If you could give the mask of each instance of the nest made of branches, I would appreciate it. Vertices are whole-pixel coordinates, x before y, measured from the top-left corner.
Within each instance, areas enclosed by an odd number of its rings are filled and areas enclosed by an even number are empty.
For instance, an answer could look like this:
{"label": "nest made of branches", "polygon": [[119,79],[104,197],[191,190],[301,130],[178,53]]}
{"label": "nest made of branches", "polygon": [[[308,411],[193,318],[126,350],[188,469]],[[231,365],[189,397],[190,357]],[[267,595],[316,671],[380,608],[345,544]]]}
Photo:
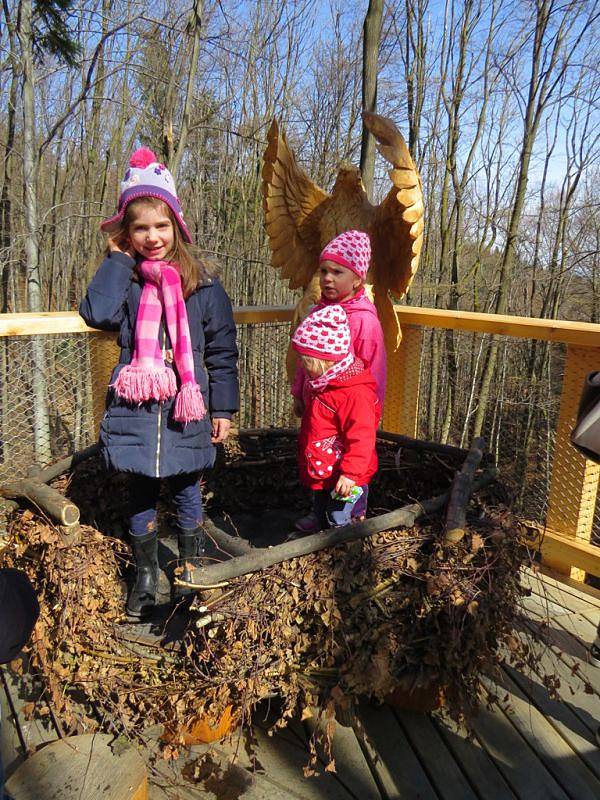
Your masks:
{"label": "nest made of branches", "polygon": [[[441,519],[431,518],[408,530],[389,531],[293,560],[238,578],[221,588],[199,594],[185,620],[182,638],[166,647],[158,641],[143,644],[125,623],[122,567],[128,548],[124,542],[84,524],[80,544],[62,548],[60,531],[30,510],[20,511],[11,518],[9,546],[3,551],[2,562],[26,569],[38,592],[43,612],[30,648],[30,667],[40,674],[53,710],[69,733],[101,727],[135,737],[157,723],[176,733],[165,752],[176,756],[178,742],[201,716],[215,722],[231,712],[236,722],[250,725],[253,711],[264,698],[278,697],[276,725],[284,726],[297,710],[319,706],[331,717],[360,696],[382,701],[398,687],[443,686],[446,714],[465,722],[486,694],[482,678],[493,673],[505,655],[540,672],[537,649],[513,632],[520,616],[520,599],[526,592],[519,582],[519,568],[528,557],[518,540],[512,515],[488,508],[489,496],[474,499],[470,529],[459,545],[442,546]],[[410,489],[401,488],[394,447],[381,459],[382,469],[371,494],[377,506],[388,501],[393,488],[390,508],[403,504],[400,495],[420,491],[422,497],[434,495],[456,465],[437,460],[434,472],[428,456],[411,465]],[[272,501],[272,483],[281,473],[280,462],[265,463],[231,470],[222,488],[243,495],[242,505],[261,491]],[[81,467],[88,492],[101,474],[92,462]],[[97,512],[112,520],[119,503],[113,493]],[[265,454],[247,456],[240,447],[230,458],[265,461]]]}

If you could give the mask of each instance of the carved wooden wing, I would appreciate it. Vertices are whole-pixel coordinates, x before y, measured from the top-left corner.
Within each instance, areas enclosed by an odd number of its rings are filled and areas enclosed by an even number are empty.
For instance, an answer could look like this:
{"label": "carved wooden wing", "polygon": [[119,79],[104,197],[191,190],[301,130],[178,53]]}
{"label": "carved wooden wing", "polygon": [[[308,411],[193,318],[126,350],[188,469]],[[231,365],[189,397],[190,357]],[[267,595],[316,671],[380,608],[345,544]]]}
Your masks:
{"label": "carved wooden wing", "polygon": [[403,138],[393,123],[384,117],[364,112],[365,123],[376,139],[379,152],[393,167],[389,173],[393,185],[388,194],[376,211],[371,230],[373,256],[372,281],[379,289],[390,290],[398,299],[406,293],[418,267],[423,240],[424,208],[421,179]]}
{"label": "carved wooden wing", "polygon": [[280,269],[282,279],[288,279],[290,288],[307,287],[318,265],[318,259],[321,249],[319,223],[324,211],[323,202],[330,197],[307,177],[299,167],[293,154],[287,144],[284,134],[280,132],[277,122],[273,119],[268,134],[268,146],[265,153],[262,173],[265,220],[274,267]]}

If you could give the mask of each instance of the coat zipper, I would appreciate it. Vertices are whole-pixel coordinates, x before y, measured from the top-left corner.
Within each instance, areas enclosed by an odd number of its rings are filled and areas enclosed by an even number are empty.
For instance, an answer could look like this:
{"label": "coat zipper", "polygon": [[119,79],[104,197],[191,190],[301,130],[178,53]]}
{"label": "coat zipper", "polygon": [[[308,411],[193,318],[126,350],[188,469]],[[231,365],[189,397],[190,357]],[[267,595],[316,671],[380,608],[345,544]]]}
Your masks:
{"label": "coat zipper", "polygon": [[[158,414],[157,447],[156,452],[155,475],[158,479],[160,476],[160,458],[161,436],[162,410],[162,401],[158,401]],[[163,327],[162,336],[162,346],[161,344],[163,363],[166,355],[166,334]]]}

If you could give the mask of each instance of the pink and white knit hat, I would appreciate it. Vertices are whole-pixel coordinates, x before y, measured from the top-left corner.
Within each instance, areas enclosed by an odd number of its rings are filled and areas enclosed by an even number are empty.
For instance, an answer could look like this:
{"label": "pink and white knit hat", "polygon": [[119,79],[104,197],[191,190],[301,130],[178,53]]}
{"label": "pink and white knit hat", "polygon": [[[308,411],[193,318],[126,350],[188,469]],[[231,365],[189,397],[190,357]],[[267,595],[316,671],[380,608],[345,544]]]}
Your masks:
{"label": "pink and white knit hat", "polygon": [[305,318],[296,330],[292,338],[292,346],[300,354],[334,362],[340,361],[350,352],[351,340],[350,330],[346,313],[340,305],[330,305],[315,311]]}
{"label": "pink and white knit hat", "polygon": [[101,223],[100,228],[105,231],[110,231],[111,227],[122,220],[127,206],[131,201],[143,197],[155,197],[165,202],[174,214],[184,238],[188,243],[192,243],[192,238],[185,224],[181,207],[177,195],[173,177],[164,164],[158,162],[156,155],[150,149],[143,147],[133,153],[120,188],[121,190],[118,202],[118,210],[117,214]]}
{"label": "pink and white knit hat", "polygon": [[364,281],[370,265],[371,253],[371,245],[369,235],[364,232],[356,230],[349,230],[340,234],[328,243],[320,254],[319,261],[329,260],[348,268]]}

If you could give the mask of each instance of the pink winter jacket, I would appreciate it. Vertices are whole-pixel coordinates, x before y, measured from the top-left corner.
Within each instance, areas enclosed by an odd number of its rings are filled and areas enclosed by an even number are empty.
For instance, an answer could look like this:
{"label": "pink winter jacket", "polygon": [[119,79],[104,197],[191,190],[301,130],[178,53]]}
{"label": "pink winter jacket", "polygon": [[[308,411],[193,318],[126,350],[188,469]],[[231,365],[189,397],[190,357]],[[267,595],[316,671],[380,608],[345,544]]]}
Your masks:
{"label": "pink winter jacket", "polygon": [[[383,331],[374,305],[365,294],[364,288],[361,288],[357,294],[348,300],[339,303],[344,309],[347,315],[351,334],[352,344],[355,355],[359,357],[369,369],[376,383],[376,392],[382,409],[385,396],[387,367]],[[305,391],[306,374],[299,363],[291,388],[291,392],[293,396],[306,402]],[[311,312],[337,302],[322,298]]]}

